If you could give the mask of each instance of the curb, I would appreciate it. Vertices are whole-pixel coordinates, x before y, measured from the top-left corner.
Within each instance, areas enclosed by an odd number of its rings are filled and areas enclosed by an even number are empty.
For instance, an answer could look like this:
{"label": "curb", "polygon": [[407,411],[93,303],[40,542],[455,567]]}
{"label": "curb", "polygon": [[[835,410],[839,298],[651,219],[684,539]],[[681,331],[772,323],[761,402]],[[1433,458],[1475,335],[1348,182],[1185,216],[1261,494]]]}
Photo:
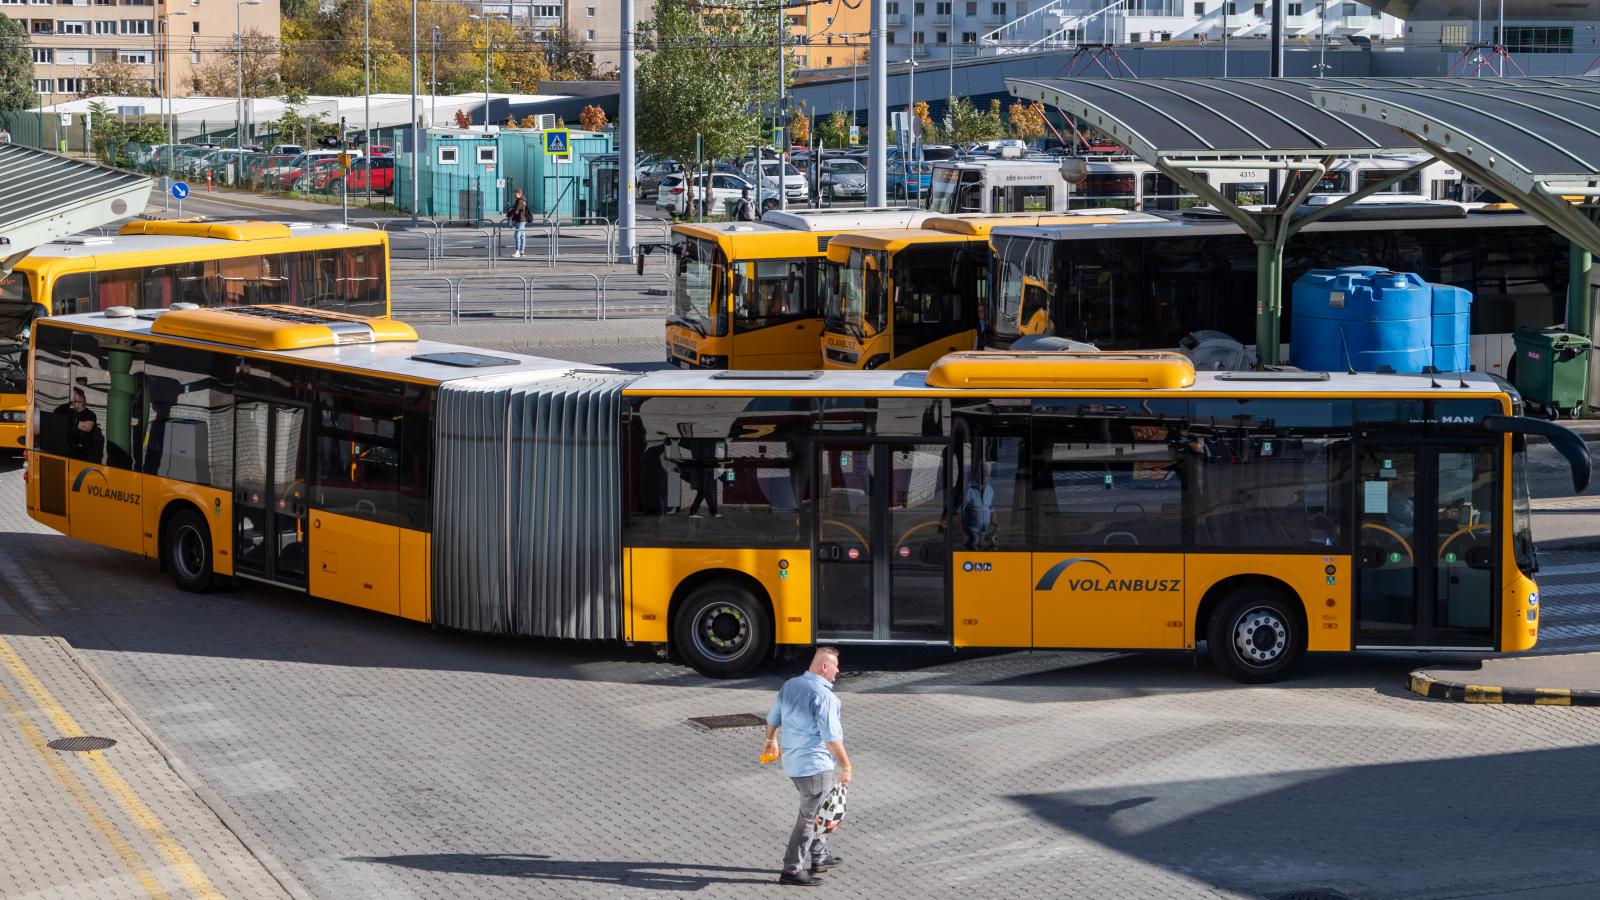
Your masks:
{"label": "curb", "polygon": [[1423,697],[1440,700],[1470,703],[1565,706],[1600,706],[1600,691],[1557,688],[1512,688],[1441,681],[1421,670],[1415,670],[1408,677],[1408,690]]}

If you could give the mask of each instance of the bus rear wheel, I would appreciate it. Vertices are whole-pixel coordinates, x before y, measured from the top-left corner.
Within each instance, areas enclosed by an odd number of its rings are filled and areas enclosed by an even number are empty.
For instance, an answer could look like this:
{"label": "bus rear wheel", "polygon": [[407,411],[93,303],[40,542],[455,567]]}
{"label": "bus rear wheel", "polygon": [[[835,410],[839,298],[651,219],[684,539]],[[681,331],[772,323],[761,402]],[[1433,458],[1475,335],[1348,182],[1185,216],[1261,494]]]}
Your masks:
{"label": "bus rear wheel", "polygon": [[766,605],[742,585],[725,581],[715,581],[696,588],[683,603],[674,620],[673,639],[677,650],[690,665],[702,674],[713,677],[735,677],[752,671],[770,655],[773,637],[773,626]]}
{"label": "bus rear wheel", "polygon": [[1219,671],[1243,683],[1264,683],[1276,681],[1297,664],[1305,652],[1306,636],[1293,599],[1270,587],[1246,586],[1230,592],[1213,615],[1208,628],[1209,653]]}
{"label": "bus rear wheel", "polygon": [[215,588],[217,580],[213,570],[213,553],[212,540],[208,523],[199,513],[190,508],[175,512],[168,520],[163,542],[166,567],[180,589],[200,593],[209,592]]}

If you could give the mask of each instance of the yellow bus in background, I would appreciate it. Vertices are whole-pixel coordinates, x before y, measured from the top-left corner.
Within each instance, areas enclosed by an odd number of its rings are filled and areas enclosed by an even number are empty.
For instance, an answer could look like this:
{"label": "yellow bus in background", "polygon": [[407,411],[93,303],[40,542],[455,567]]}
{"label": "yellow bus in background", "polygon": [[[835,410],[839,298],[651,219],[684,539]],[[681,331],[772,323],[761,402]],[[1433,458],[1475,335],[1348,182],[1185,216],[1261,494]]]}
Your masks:
{"label": "yellow bus in background", "polygon": [[1158,218],[1116,209],[1044,214],[1022,213],[976,214],[931,217],[917,227],[871,230],[842,235],[830,243],[827,253],[822,340],[822,367],[848,369],[925,369],[946,353],[977,348],[980,326],[988,322],[987,300],[991,282],[989,234],[994,227],[1091,226]]}
{"label": "yellow bus in background", "polygon": [[1251,683],[1283,677],[1305,653],[1377,648],[1513,653],[1535,645],[1539,615],[1524,436],[1542,433],[1569,461],[1579,493],[1590,477],[1583,440],[1557,423],[1522,417],[1518,395],[1496,377],[1196,372],[1185,357],[1164,353],[965,353],[946,356],[930,372],[656,372],[643,375],[418,341],[405,324],[278,307],[223,310],[111,311],[40,320],[34,340],[27,490],[28,514],[57,532],[158,560],[182,588],[199,591],[242,578],[444,627],[492,634],[664,644],[705,674],[749,673],[777,649],[819,642],[986,648],[1207,650],[1219,671]]}
{"label": "yellow bus in background", "polygon": [[266,304],[289,304],[370,316],[388,316],[390,295],[388,241],[385,232],[336,224],[247,221],[147,221],[128,222],[113,236],[78,236],[43,245],[21,259],[11,273],[0,280],[0,449],[21,447],[25,398],[25,345],[32,321],[42,316],[90,312],[121,306],[141,308],[166,307],[176,303],[208,307]]}
{"label": "yellow bus in background", "polygon": [[669,252],[673,307],[666,324],[666,361],[680,367],[703,369],[799,369],[820,367],[822,265],[830,239],[851,230],[912,225],[930,215],[914,208],[842,208],[767,212],[761,222],[681,223],[673,227]]}

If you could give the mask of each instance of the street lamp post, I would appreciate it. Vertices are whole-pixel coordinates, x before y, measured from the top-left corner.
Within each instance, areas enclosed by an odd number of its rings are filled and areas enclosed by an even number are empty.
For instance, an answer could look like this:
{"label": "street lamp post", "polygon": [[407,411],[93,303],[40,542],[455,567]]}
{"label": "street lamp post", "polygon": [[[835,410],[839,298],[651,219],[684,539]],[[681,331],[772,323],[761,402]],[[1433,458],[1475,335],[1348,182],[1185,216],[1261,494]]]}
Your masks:
{"label": "street lamp post", "polygon": [[[370,60],[370,22],[371,0],[363,0],[364,26],[364,64],[363,75],[364,97],[364,113],[363,124],[364,136],[363,153],[370,156],[372,144],[371,139],[370,110],[371,89],[370,76],[371,67]],[[372,180],[370,163],[369,161],[366,189],[366,203],[369,210],[371,206],[371,184]],[[346,178],[346,188],[348,183]]]}
{"label": "street lamp post", "polygon": [[499,17],[503,14],[486,12],[481,15],[468,15],[470,20],[482,20],[484,24],[485,47],[484,106],[484,119],[485,133],[488,133],[490,121],[491,50],[490,21]]}
{"label": "street lamp post", "polygon": [[242,89],[242,56],[243,46],[242,23],[242,7],[246,5],[257,6],[262,5],[262,0],[236,0],[236,31],[235,35],[236,49],[236,118],[235,149],[242,149],[242,134],[244,126],[244,107]]}
{"label": "street lamp post", "polygon": [[410,109],[411,143],[410,153],[411,159],[410,174],[411,226],[414,230],[418,225],[418,209],[421,202],[418,196],[419,182],[419,147],[422,136],[420,129],[418,95],[418,65],[417,36],[418,0],[412,0],[411,9],[411,100]]}
{"label": "street lamp post", "polygon": [[[164,42],[163,53],[164,70],[162,90],[162,100],[167,112],[167,121],[169,138],[168,151],[168,179],[170,183],[171,167],[174,160],[173,146],[176,142],[176,111],[170,97],[171,70],[170,59],[170,18],[175,17],[183,17],[188,15],[187,10],[169,10],[164,16],[162,30],[167,37]],[[170,198],[170,190],[165,194]]]}

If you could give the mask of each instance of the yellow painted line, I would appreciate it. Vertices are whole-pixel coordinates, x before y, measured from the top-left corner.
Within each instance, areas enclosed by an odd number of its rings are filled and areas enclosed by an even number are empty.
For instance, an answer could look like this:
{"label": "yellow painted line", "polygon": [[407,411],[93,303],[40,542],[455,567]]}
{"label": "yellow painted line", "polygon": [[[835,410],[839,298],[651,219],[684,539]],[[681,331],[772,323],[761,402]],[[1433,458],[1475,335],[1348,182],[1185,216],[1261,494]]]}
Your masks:
{"label": "yellow painted line", "polygon": [[132,871],[135,877],[149,896],[163,900],[169,896],[114,824],[90,796],[80,781],[53,750],[48,747],[46,739],[28,718],[27,714],[5,688],[0,685],[0,699],[15,718],[28,744],[41,758],[47,767],[78,803],[95,829],[101,834]]}
{"label": "yellow painted line", "polygon": [[1502,689],[1496,686],[1465,685],[1463,701],[1471,703],[1503,703]]}
{"label": "yellow painted line", "polygon": [[1568,706],[1572,705],[1571,689],[1535,689],[1534,705],[1553,705]]}
{"label": "yellow painted line", "polygon": [[[177,871],[191,891],[198,897],[222,899],[220,894],[194,861],[158,818],[99,752],[83,754],[93,773],[116,799],[128,817],[148,835],[166,861]],[[81,735],[85,733],[66,710],[58,703],[5,639],[0,636],[0,659],[51,719],[63,736]]]}

